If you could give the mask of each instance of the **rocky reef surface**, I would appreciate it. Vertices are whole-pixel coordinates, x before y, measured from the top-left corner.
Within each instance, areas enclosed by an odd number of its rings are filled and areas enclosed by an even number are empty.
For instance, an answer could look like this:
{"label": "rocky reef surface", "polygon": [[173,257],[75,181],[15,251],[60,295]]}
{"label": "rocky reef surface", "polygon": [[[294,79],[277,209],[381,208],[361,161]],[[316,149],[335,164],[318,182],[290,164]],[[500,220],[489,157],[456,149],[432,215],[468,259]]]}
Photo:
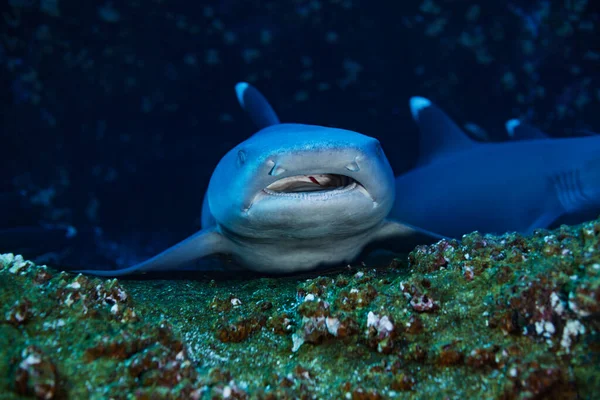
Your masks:
{"label": "rocky reef surface", "polygon": [[537,231],[529,238],[514,233],[501,236],[469,234],[460,242],[452,240],[417,248],[406,258],[398,258],[388,266],[353,265],[343,269],[293,277],[238,277],[234,279],[102,279],[53,270],[8,253],[0,257],[0,398],[60,398],[125,399],[227,398],[231,399],[328,398],[369,399],[392,398],[591,398],[600,388],[600,219],[577,226]]}

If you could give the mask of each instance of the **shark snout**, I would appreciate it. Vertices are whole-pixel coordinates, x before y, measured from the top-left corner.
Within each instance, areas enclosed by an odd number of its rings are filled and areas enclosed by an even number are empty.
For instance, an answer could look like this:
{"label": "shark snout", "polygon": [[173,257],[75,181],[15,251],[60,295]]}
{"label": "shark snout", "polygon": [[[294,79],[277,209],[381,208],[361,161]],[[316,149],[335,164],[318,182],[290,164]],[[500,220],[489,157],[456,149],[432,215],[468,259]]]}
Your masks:
{"label": "shark snout", "polygon": [[337,174],[350,176],[361,171],[365,166],[365,159],[372,155],[365,155],[361,150],[351,151],[344,150],[343,154],[338,154],[334,152],[326,152],[322,151],[313,153],[297,154],[291,157],[287,155],[280,157],[274,157],[270,158],[265,162],[267,174],[273,177],[282,177],[294,175],[309,174]]}

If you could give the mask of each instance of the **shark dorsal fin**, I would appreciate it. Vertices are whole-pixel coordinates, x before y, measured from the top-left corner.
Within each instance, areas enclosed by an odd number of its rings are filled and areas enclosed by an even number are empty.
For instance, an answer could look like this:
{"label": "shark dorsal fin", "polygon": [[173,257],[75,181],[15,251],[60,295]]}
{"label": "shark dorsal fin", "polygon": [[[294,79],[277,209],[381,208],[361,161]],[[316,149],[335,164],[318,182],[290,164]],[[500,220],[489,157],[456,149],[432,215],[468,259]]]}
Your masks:
{"label": "shark dorsal fin", "polygon": [[420,131],[420,146],[419,165],[424,165],[436,158],[452,152],[461,150],[478,145],[475,141],[471,139],[439,108],[429,100],[423,97],[412,97],[410,100],[410,107],[413,118],[419,127]]}
{"label": "shark dorsal fin", "polygon": [[242,108],[250,117],[257,128],[261,129],[281,123],[277,115],[265,97],[255,88],[251,85],[245,82],[236,83],[235,89],[238,101]]}
{"label": "shark dorsal fin", "polygon": [[550,138],[549,136],[537,128],[527,124],[522,123],[519,119],[509,119],[505,124],[505,128],[510,139],[515,140],[547,139]]}

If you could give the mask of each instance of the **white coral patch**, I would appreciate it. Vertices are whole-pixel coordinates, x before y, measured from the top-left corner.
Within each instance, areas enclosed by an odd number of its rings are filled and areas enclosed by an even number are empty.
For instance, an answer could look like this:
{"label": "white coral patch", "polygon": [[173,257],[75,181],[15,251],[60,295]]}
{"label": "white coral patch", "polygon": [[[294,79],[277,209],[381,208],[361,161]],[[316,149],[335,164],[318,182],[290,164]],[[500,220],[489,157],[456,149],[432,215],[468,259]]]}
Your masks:
{"label": "white coral patch", "polygon": [[395,328],[388,316],[384,316],[380,318],[377,314],[374,314],[371,310],[367,316],[367,328],[374,327],[379,334],[387,335]]}
{"label": "white coral patch", "polygon": [[576,302],[574,300],[574,294],[570,292],[568,304],[569,308],[579,316],[582,317],[586,317],[590,315],[591,313],[587,311],[580,309]]}
{"label": "white coral patch", "polygon": [[79,289],[81,288],[81,284],[79,282],[75,281],[65,287],[73,289]]}
{"label": "white coral patch", "polygon": [[393,331],[394,327],[391,321],[389,320],[388,316],[384,316],[380,319],[378,327],[378,332],[386,334],[392,331]]}
{"label": "white coral patch", "polygon": [[304,342],[304,338],[296,334],[293,334],[292,337],[293,346],[292,348],[292,352],[296,352],[301,347]]}
{"label": "white coral patch", "polygon": [[23,259],[22,255],[16,255],[12,260],[12,265],[9,269],[9,272],[15,274],[21,272],[22,269],[27,266],[27,262]]}
{"label": "white coral patch", "polygon": [[376,325],[379,319],[378,316],[371,311],[368,313],[367,320],[367,328],[371,327]]}
{"label": "white coral patch", "polygon": [[561,346],[566,349],[567,353],[568,353],[572,344],[573,338],[581,334],[585,334],[585,327],[577,320],[568,320],[564,328],[561,342]]}
{"label": "white coral patch", "polygon": [[325,321],[328,332],[334,336],[337,336],[337,334],[340,324],[339,318],[335,318],[327,317]]}
{"label": "white coral patch", "polygon": [[556,292],[552,292],[550,298],[551,305],[553,309],[558,315],[562,315],[565,309],[564,305],[560,298]]}
{"label": "white coral patch", "polygon": [[13,253],[8,253],[4,254],[1,254],[0,257],[0,263],[1,263],[3,267],[7,267],[11,265],[15,257]]}

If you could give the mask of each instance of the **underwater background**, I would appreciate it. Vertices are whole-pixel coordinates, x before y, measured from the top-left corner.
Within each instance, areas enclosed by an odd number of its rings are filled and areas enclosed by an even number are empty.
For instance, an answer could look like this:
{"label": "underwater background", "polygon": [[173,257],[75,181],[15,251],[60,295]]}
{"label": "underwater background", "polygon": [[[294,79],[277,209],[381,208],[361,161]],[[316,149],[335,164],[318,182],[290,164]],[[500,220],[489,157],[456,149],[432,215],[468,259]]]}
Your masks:
{"label": "underwater background", "polygon": [[0,250],[16,252],[50,263],[60,262],[76,266],[129,265],[171,245],[199,228],[202,197],[215,164],[229,149],[252,134],[255,129],[236,102],[233,87],[237,81],[249,81],[268,97],[283,121],[341,127],[379,138],[397,176],[413,165],[417,155],[417,129],[408,111],[408,97],[418,95],[431,99],[477,139],[505,141],[504,121],[520,117],[554,136],[576,135],[600,127],[600,59],[598,3],[578,0],[534,1],[433,1],[375,2],[352,0],[308,1],[124,1],[8,0],[3,2],[0,29],[0,87],[2,147],[0,191]]}
{"label": "underwater background", "polygon": [[253,125],[237,104],[233,85],[246,80],[263,92],[284,122],[298,122],[351,129],[380,139],[396,175],[415,165],[419,133],[407,107],[410,96],[424,96],[435,102],[477,141],[506,141],[505,120],[519,117],[555,137],[577,136],[600,130],[600,2],[580,0],[453,1],[449,0],[384,1],[334,0],[321,1],[3,0],[0,11],[0,399],[42,398],[47,399],[329,398],[364,399],[405,398],[576,399],[597,397],[600,381],[600,219],[525,236],[513,233],[497,236],[475,234],[422,247],[382,268],[359,263],[339,270],[276,278],[225,274],[160,280],[102,279],[60,271],[64,269],[124,267],[144,259],[199,230],[202,198],[215,164],[232,147],[254,133]]}

